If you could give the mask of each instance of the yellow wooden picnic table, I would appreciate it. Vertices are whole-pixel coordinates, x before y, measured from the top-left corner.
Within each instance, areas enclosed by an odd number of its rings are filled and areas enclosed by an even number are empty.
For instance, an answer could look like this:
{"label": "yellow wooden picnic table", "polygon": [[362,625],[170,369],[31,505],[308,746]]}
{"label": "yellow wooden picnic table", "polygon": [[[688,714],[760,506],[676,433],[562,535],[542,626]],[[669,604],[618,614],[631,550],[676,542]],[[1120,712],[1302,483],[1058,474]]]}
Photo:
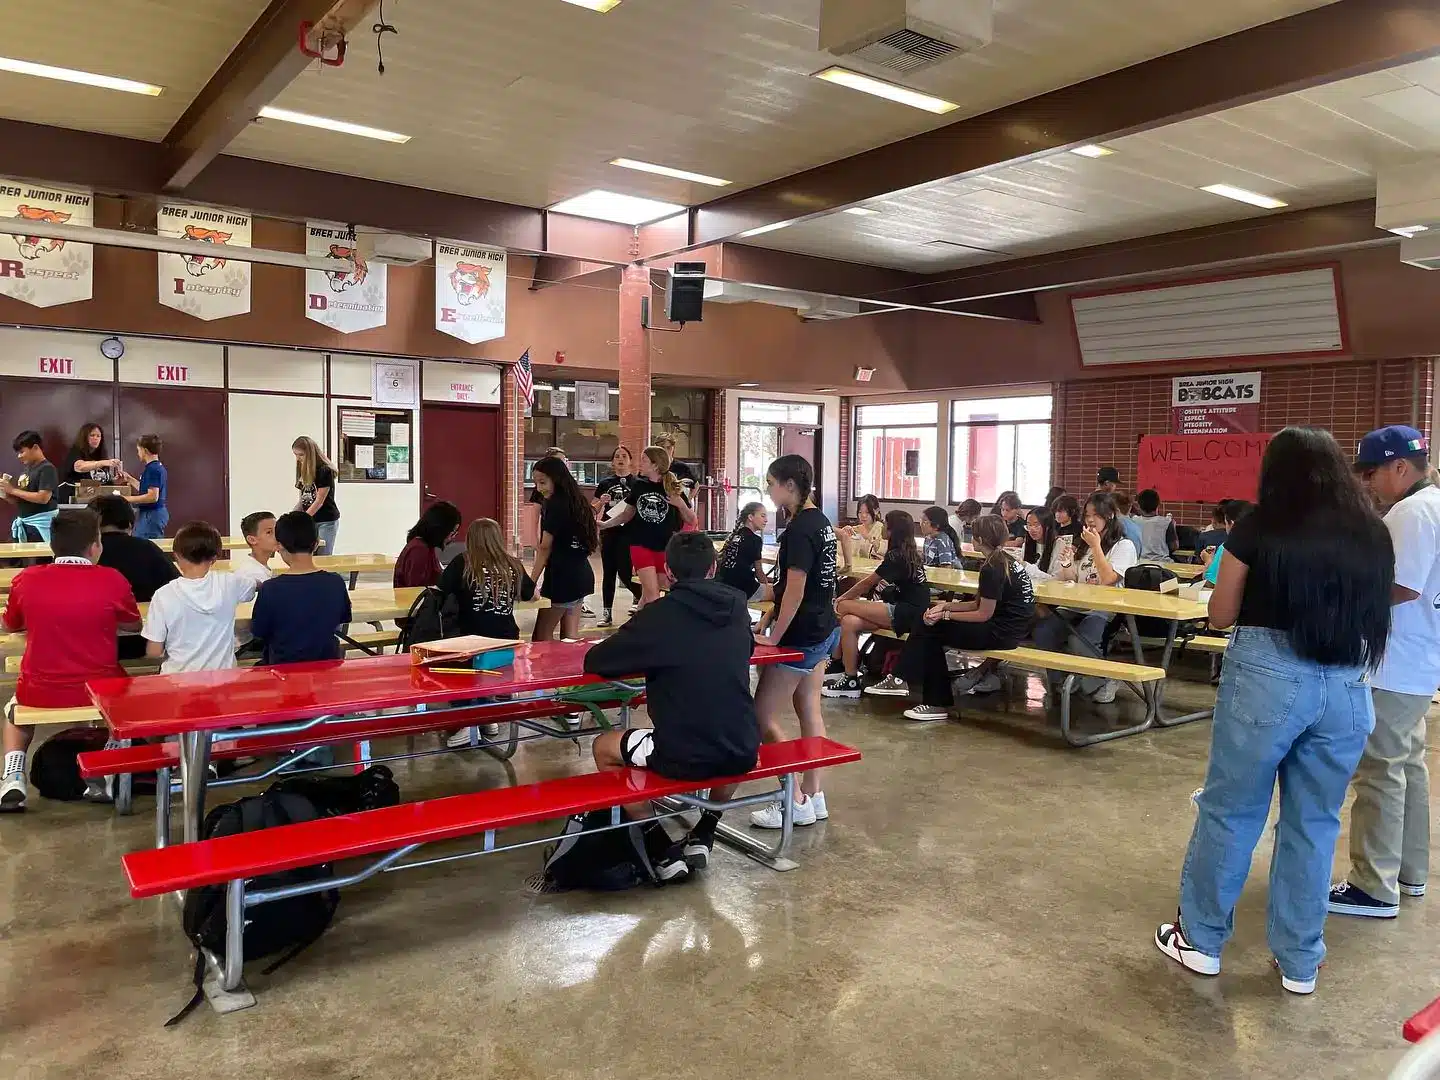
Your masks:
{"label": "yellow wooden picnic table", "polygon": [[[396,561],[393,556],[378,554],[352,554],[331,556],[315,556],[315,563],[318,568],[350,575],[353,589],[355,575],[370,572],[392,572]],[[25,567],[0,569],[0,593],[9,591],[14,579]],[[279,555],[271,559],[268,565],[272,572],[278,575],[288,573],[289,569]],[[214,569],[219,572],[229,572],[235,570],[236,560],[221,560],[215,563]]]}
{"label": "yellow wooden picnic table", "polygon": [[[9,559],[27,559],[50,558],[53,554],[48,543],[40,542],[29,542],[25,543],[10,543],[0,544],[0,560]],[[229,551],[248,551],[248,545],[243,537],[221,537],[222,549]],[[162,551],[171,552],[173,547],[173,538],[162,538],[154,541]]]}

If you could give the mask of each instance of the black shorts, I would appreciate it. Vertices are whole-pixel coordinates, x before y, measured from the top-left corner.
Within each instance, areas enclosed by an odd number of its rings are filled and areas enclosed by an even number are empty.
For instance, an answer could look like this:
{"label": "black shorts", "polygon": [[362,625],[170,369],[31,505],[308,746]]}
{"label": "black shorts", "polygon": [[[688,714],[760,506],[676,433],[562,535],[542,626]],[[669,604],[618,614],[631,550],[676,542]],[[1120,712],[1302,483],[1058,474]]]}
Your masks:
{"label": "black shorts", "polygon": [[681,765],[656,757],[653,730],[637,728],[624,731],[621,736],[620,756],[623,763],[629,766],[648,769],[669,779],[705,781],[725,777],[743,775],[755,767],[755,759],[745,762],[732,760],[711,765],[703,763]]}

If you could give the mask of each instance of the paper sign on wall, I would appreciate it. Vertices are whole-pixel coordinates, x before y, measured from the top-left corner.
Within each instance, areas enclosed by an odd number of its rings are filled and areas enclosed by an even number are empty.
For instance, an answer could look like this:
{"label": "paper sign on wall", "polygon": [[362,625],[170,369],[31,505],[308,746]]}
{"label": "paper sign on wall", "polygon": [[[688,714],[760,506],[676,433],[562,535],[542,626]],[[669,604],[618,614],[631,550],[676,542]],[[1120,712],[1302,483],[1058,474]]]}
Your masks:
{"label": "paper sign on wall", "polygon": [[185,239],[212,245],[217,249],[215,255],[158,253],[159,303],[206,321],[244,314],[250,311],[251,263],[226,258],[223,248],[251,246],[251,215],[189,204],[160,203],[157,212],[157,231],[160,236]]}
{"label": "paper sign on wall", "polygon": [[1137,472],[1137,489],[1155,488],[1162,500],[1173,502],[1216,502],[1225,498],[1255,500],[1263,455],[1272,436],[1268,434],[1143,436],[1140,442]]}
{"label": "paper sign on wall", "polygon": [[374,439],[376,434],[376,427],[375,414],[369,411],[352,410],[343,412],[340,425],[342,434],[351,437],[367,439]]}
{"label": "paper sign on wall", "polygon": [[577,419],[593,421],[609,421],[609,384],[598,382],[576,382],[575,387],[575,414]]}
{"label": "paper sign on wall", "polygon": [[1256,432],[1260,426],[1260,402],[1261,372],[1248,372],[1175,377],[1172,382],[1172,432],[1181,435],[1199,435]]}
{"label": "paper sign on wall", "polygon": [[506,254],[504,250],[465,245],[440,240],[436,245],[435,324],[438,330],[472,344],[504,337],[506,324]]}
{"label": "paper sign on wall", "polygon": [[343,333],[350,333],[385,325],[387,312],[387,266],[369,262],[362,257],[357,246],[354,228],[340,223],[309,221],[306,230],[306,254],[334,260],[336,268],[332,270],[307,270],[305,280],[305,317]]}
{"label": "paper sign on wall", "polygon": [[367,470],[374,467],[374,449],[373,444],[356,444],[354,448],[354,464],[356,469]]}
{"label": "paper sign on wall", "polygon": [[408,424],[393,423],[390,426],[390,444],[399,447],[409,447],[409,428]]}
{"label": "paper sign on wall", "polygon": [[[93,249],[91,245],[31,235],[6,235],[0,238],[0,293],[36,307],[46,307],[91,299],[93,283]],[[0,178],[0,218],[16,218],[41,225],[50,224],[84,227],[93,226],[93,193]]]}
{"label": "paper sign on wall", "polygon": [[419,386],[419,366],[416,360],[375,360],[372,367],[373,399],[376,405],[387,406],[413,407],[418,404]]}
{"label": "paper sign on wall", "polygon": [[555,417],[567,417],[569,413],[569,395],[567,391],[556,387],[550,394],[550,416]]}

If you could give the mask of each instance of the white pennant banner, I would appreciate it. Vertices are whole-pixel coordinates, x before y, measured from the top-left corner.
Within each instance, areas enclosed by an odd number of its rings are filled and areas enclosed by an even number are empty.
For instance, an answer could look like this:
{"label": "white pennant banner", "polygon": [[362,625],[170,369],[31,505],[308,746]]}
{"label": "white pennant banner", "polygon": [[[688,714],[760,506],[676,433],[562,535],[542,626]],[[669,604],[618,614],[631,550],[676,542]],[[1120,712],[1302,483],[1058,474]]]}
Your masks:
{"label": "white pennant banner", "polygon": [[157,229],[160,236],[210,243],[216,247],[215,256],[158,253],[158,291],[160,303],[203,320],[213,320],[248,313],[250,309],[251,263],[225,259],[223,247],[251,247],[251,215],[189,204],[162,203],[158,206]]}
{"label": "white pennant banner", "polygon": [[504,337],[506,324],[506,254],[504,250],[465,245],[443,240],[436,243],[435,329],[472,344]]}
{"label": "white pennant banner", "polygon": [[335,260],[335,270],[306,270],[306,317],[343,333],[350,333],[385,325],[387,313],[387,266],[368,262],[360,257],[353,228],[340,223],[309,221],[306,233],[306,254]]}
{"label": "white pennant banner", "polygon": [[[0,235],[0,293],[36,307],[47,307],[91,299],[93,287],[93,247],[85,244],[30,235]],[[93,193],[0,178],[0,218],[81,227],[93,227]]]}

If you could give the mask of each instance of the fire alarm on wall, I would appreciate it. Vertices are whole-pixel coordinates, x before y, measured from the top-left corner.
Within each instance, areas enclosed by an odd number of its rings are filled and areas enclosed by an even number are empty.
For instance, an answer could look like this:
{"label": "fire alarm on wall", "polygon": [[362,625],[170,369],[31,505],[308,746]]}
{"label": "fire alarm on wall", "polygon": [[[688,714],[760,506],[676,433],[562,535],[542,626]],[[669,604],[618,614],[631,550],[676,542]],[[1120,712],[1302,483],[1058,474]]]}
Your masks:
{"label": "fire alarm on wall", "polygon": [[854,377],[855,381],[861,383],[867,383],[871,381],[875,373],[876,368],[866,367],[856,367]]}
{"label": "fire alarm on wall", "polygon": [[555,363],[558,365],[563,365],[566,361],[566,355],[564,351],[557,350],[555,354]]}

